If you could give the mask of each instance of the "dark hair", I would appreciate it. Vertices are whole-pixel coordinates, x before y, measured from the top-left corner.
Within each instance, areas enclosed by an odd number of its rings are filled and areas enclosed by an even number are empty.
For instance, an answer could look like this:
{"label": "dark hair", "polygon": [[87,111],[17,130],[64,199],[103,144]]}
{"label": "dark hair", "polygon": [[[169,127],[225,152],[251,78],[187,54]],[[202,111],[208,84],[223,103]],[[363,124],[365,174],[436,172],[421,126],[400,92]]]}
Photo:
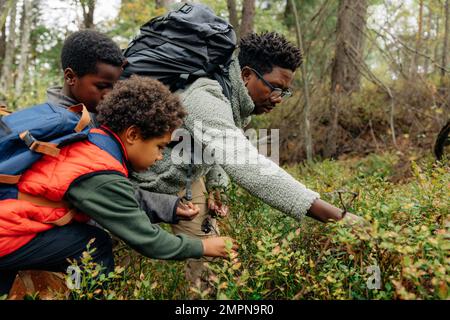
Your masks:
{"label": "dark hair", "polygon": [[83,30],[71,34],[64,42],[61,54],[61,62],[63,70],[67,68],[72,68],[76,75],[81,77],[87,74],[93,74],[97,72],[96,67],[97,63],[101,62],[119,67],[124,63],[125,59],[120,49],[116,43],[107,36],[99,32],[92,30]]}
{"label": "dark hair", "polygon": [[247,66],[255,69],[263,74],[271,72],[274,66],[276,66],[294,71],[302,64],[302,55],[300,50],[286,39],[284,36],[275,32],[267,32],[259,34],[252,33],[240,40],[239,62],[242,68]]}
{"label": "dark hair", "polygon": [[142,77],[134,75],[128,79],[117,82],[113,90],[107,94],[97,107],[98,112],[97,119],[99,124],[108,126],[114,132],[119,133],[134,125],[139,128],[143,139],[160,136],[177,128],[182,124],[186,113],[177,95],[171,93],[169,89],[160,82],[147,77]]}

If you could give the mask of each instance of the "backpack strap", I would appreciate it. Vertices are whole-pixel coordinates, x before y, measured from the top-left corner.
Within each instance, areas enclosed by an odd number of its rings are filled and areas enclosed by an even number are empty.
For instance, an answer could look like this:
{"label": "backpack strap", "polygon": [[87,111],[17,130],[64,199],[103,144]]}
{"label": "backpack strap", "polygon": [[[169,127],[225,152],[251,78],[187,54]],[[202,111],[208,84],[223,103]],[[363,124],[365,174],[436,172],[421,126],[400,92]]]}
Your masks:
{"label": "backpack strap", "polygon": [[[43,154],[55,157],[59,155],[60,151],[56,143],[52,143],[40,141],[34,138],[32,134],[28,130],[19,134],[20,139],[23,140],[30,150]],[[89,113],[87,109],[83,104],[79,104],[71,107],[66,110],[75,113],[82,113],[79,121],[74,129],[74,131],[78,133],[84,130],[89,124],[91,120]]]}
{"label": "backpack strap", "polygon": [[5,116],[11,114],[11,112],[7,110],[6,105],[2,105],[4,104],[0,102],[0,116]]}
{"label": "backpack strap", "polygon": [[56,144],[36,140],[31,133],[27,130],[19,134],[20,139],[23,140],[30,150],[40,153],[55,157],[59,155],[60,150],[57,146]]}
{"label": "backpack strap", "polygon": [[13,185],[18,183],[21,177],[21,175],[10,175],[0,174],[0,184],[9,184]]}
{"label": "backpack strap", "polygon": [[[38,206],[48,207],[53,208],[70,208],[66,202],[62,201],[57,201],[59,202],[49,200],[43,197],[35,196],[26,193],[18,192],[18,200],[26,201]],[[54,221],[46,222],[46,224],[50,224],[58,226],[63,226],[69,223],[74,217],[76,213],[76,209],[70,209],[64,216],[59,219]]]}
{"label": "backpack strap", "polygon": [[68,110],[75,113],[81,113],[81,116],[79,121],[77,125],[74,130],[76,132],[80,132],[88,126],[91,121],[91,118],[87,109],[84,105],[85,104],[79,104],[66,109]]}

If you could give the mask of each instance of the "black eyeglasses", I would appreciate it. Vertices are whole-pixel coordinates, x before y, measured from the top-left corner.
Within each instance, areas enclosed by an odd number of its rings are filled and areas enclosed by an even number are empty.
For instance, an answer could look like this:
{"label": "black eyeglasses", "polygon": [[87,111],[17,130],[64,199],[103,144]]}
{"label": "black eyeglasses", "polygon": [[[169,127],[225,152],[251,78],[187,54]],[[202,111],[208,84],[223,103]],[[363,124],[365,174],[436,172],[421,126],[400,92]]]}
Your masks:
{"label": "black eyeglasses", "polygon": [[283,89],[275,87],[266,80],[263,77],[259,72],[252,68],[248,67],[250,70],[254,72],[257,76],[267,87],[271,89],[271,93],[270,97],[274,99],[276,99],[280,97],[283,98],[288,98],[292,96],[292,91],[289,89]]}

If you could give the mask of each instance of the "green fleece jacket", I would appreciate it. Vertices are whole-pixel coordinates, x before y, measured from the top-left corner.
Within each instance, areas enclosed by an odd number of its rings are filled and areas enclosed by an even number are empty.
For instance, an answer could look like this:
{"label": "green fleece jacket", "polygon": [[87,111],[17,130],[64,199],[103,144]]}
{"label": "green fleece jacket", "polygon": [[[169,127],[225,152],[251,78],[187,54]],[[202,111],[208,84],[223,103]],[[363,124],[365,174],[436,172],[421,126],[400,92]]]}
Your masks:
{"label": "green fleece jacket", "polygon": [[[204,150],[215,150],[224,155],[224,163],[209,164],[203,163],[193,165],[192,180],[197,179],[221,167],[232,180],[269,205],[297,219],[301,219],[306,213],[314,201],[319,198],[319,194],[307,188],[269,159],[259,154],[257,149],[247,139],[242,130],[248,122],[254,108],[254,104],[241,78],[241,68],[236,57],[230,68],[230,79],[232,87],[231,102],[223,95],[221,86],[217,81],[206,78],[199,78],[183,91],[179,91],[182,102],[188,113],[183,127],[194,137],[194,142]],[[172,194],[176,194],[179,190],[185,187],[186,178],[188,174],[189,164],[176,164],[172,162],[171,155],[172,149],[167,148],[164,153],[164,159],[158,162],[147,171],[143,173],[136,173],[131,176],[140,187],[150,191]],[[237,165],[234,160],[243,155],[248,155],[247,160],[257,159],[256,163],[249,161]],[[223,138],[225,134],[237,143],[234,145],[227,145],[224,150]],[[202,124],[204,134],[194,133],[198,121]],[[226,178],[224,173],[220,178]]]}
{"label": "green fleece jacket", "polygon": [[203,246],[201,241],[184,235],[174,235],[164,230],[160,226],[152,224],[147,214],[141,209],[135,197],[135,191],[130,181],[126,178],[117,174],[102,174],[89,177],[71,186],[66,195],[66,199],[79,210],[86,213],[100,225],[123,240],[131,247],[143,255],[151,258],[162,259],[180,260],[190,258],[200,258],[203,254]]}

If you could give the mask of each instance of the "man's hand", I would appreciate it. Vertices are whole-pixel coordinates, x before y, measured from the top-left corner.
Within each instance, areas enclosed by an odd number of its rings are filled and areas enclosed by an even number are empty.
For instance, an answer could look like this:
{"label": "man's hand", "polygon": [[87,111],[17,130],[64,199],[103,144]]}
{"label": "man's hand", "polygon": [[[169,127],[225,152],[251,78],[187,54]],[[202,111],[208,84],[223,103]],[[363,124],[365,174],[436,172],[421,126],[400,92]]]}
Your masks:
{"label": "man's hand", "polygon": [[308,211],[306,215],[322,222],[337,221],[342,220],[342,221],[352,226],[357,225],[363,226],[369,223],[363,218],[349,212],[343,215],[342,210],[320,199],[316,199]]}
{"label": "man's hand", "polygon": [[221,217],[225,217],[227,216],[229,211],[229,207],[224,203],[225,198],[226,198],[225,194],[218,189],[214,190],[209,193],[208,202],[208,208],[213,214],[214,215]]}
{"label": "man's hand", "polygon": [[199,207],[190,202],[182,203],[184,202],[180,201],[176,211],[176,215],[182,220],[192,220],[198,215],[200,211]]}
{"label": "man's hand", "polygon": [[361,217],[356,215],[349,212],[347,212],[342,219],[343,222],[351,226],[366,226],[368,225],[368,221]]}

